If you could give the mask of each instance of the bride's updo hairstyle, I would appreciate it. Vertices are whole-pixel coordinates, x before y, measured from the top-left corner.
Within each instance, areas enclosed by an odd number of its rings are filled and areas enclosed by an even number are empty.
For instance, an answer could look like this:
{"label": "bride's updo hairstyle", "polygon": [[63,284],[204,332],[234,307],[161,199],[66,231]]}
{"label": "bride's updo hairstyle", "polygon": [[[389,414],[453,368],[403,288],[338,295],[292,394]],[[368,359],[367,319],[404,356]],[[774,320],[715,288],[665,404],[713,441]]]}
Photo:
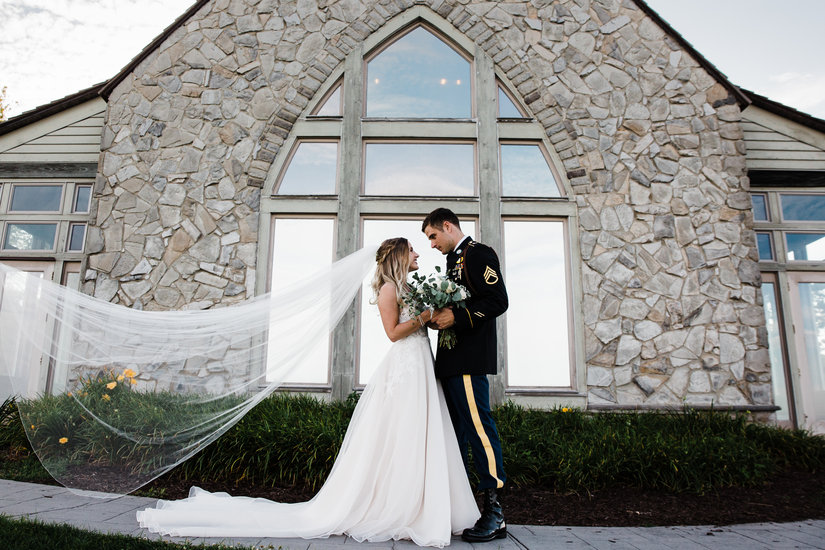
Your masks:
{"label": "bride's updo hairstyle", "polygon": [[409,256],[410,244],[406,238],[399,237],[384,240],[379,247],[376,254],[376,271],[371,285],[374,296],[372,303],[376,302],[381,288],[386,282],[395,285],[398,304],[404,303],[402,298],[407,286],[407,277],[410,263]]}

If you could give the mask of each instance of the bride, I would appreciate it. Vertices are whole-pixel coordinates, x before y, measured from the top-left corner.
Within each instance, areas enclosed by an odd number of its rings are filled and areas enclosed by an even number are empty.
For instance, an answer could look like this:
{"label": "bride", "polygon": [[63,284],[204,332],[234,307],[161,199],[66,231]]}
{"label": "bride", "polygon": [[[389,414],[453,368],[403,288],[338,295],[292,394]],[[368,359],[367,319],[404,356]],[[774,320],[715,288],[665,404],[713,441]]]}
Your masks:
{"label": "bride", "polygon": [[408,273],[418,269],[418,255],[406,238],[384,240],[376,254],[377,265],[372,285],[384,329],[393,344],[369,382],[358,403],[338,455],[326,483],[310,501],[295,504],[279,503],[260,498],[238,497],[191,488],[189,498],[178,501],[159,501],[156,507],[137,512],[139,524],[153,532],[177,536],[270,537],[326,538],[331,535],[347,535],[360,542],[410,539],[420,546],[449,546],[451,535],[473,526],[479,514],[466,474],[440,384],[434,378],[432,355],[425,326],[433,313],[429,310],[414,318],[403,304]]}

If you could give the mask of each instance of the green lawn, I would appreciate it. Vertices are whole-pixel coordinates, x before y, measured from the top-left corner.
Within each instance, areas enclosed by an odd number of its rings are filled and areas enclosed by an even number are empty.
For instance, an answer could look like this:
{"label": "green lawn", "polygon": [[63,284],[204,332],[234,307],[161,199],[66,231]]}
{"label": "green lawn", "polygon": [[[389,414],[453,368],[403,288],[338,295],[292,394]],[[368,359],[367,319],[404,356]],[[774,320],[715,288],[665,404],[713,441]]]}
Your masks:
{"label": "green lawn", "polygon": [[116,534],[104,534],[87,531],[66,524],[51,524],[25,519],[12,519],[0,514],[0,539],[4,550],[165,550],[209,548],[215,550],[234,550],[251,549],[260,550],[260,548],[242,546],[179,544]]}

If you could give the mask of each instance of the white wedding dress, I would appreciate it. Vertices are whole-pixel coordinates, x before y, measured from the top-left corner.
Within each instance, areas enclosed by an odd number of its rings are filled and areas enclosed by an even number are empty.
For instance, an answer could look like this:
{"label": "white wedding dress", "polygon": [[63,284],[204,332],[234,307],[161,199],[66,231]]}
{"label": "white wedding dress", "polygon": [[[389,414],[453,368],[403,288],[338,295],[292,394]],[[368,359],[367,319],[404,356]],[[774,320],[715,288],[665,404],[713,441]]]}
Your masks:
{"label": "white wedding dress", "polygon": [[[425,328],[394,343],[367,385],[355,410],[338,456],[324,485],[310,501],[294,504],[273,502],[262,498],[234,497],[224,493],[210,493],[193,486],[189,498],[178,501],[159,501],[158,506],[136,513],[140,525],[154,532],[177,536],[218,537],[285,537],[318,538],[345,534],[360,542],[410,539],[418,545],[441,547],[449,545],[451,535],[474,525],[479,513],[462,461],[440,384],[434,377],[432,355]],[[411,319],[406,313],[402,313],[401,322]]]}

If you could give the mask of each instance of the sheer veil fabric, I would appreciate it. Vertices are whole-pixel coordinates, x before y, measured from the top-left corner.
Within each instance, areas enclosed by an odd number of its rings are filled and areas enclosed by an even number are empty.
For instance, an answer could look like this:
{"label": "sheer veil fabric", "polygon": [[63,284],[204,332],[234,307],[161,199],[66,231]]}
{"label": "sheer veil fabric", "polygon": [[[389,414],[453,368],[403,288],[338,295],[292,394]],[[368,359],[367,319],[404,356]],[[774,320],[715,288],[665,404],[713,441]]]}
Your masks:
{"label": "sheer veil fabric", "polygon": [[191,457],[238,422],[250,409],[276,389],[288,374],[312,358],[308,351],[326,338],[356,298],[365,277],[374,270],[376,246],[366,247],[336,262],[323,271],[308,275],[299,283],[230,307],[166,312],[142,311],[103,301],[0,264],[0,383],[9,383],[17,396],[20,416],[35,453],[52,476],[67,488],[105,498],[131,492]]}
{"label": "sheer veil fabric", "polygon": [[326,538],[331,535],[346,534],[359,541],[384,541],[392,539],[410,539],[420,546],[449,546],[451,535],[473,525],[479,514],[465,471],[441,388],[434,376],[431,351],[425,328],[412,335],[394,343],[370,380],[356,408],[341,449],[328,479],[313,499],[305,503],[287,504],[246,497],[232,497],[225,493],[210,493],[194,487],[188,499],[170,502],[160,501],[156,508],[137,512],[140,525],[153,531],[176,536],[248,536]]}

